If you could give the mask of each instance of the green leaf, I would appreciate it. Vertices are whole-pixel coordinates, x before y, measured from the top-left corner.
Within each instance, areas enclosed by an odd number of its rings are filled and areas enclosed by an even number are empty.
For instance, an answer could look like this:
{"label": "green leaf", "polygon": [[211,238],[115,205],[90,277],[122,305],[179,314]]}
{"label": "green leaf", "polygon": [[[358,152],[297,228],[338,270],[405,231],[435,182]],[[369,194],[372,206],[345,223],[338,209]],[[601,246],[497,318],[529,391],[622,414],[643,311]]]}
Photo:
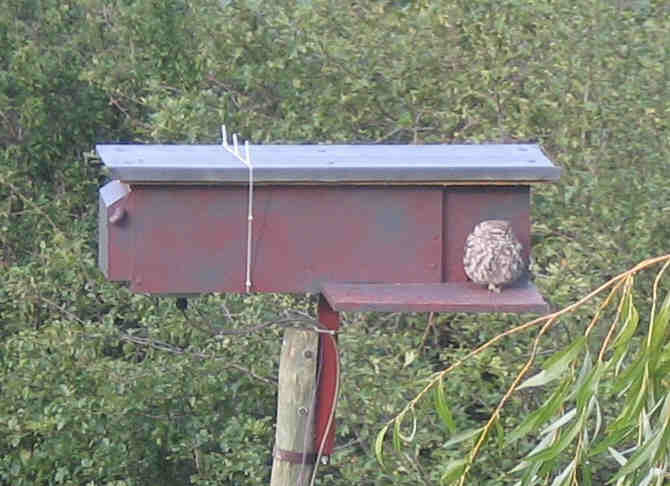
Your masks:
{"label": "green leaf", "polygon": [[442,446],[448,448],[454,445],[459,444],[472,438],[480,433],[484,430],[484,426],[479,428],[467,430],[458,434],[453,437]]}
{"label": "green leaf", "polygon": [[597,437],[600,432],[602,425],[602,413],[600,405],[596,395],[593,397],[594,401],[596,416],[596,423],[594,427],[593,432],[594,439]]}
{"label": "green leaf", "polygon": [[581,467],[582,483],[583,486],[592,486],[592,482],[593,466],[590,462],[586,461],[581,463]]}
{"label": "green leaf", "polygon": [[661,321],[666,326],[670,318],[670,292],[668,292],[662,305],[654,321]]}
{"label": "green leaf", "polygon": [[590,353],[587,348],[577,379],[572,387],[572,391],[566,400],[572,400],[579,395],[579,391],[583,389],[585,382],[590,378],[593,367],[592,359]]}
{"label": "green leaf", "polygon": [[654,362],[658,361],[658,351],[666,341],[667,328],[670,321],[670,291],[666,297],[660,309],[654,318],[652,323],[650,340],[649,344],[650,352],[650,361]]}
{"label": "green leaf", "polygon": [[407,367],[410,365],[418,358],[419,354],[415,349],[411,349],[411,350],[405,352],[404,361],[403,367]]}
{"label": "green leaf", "polygon": [[546,462],[554,459],[570,445],[575,438],[583,429],[586,415],[586,410],[583,410],[577,421],[573,425],[568,432],[562,433],[558,441],[556,441],[551,447],[546,450],[530,456],[526,458],[526,460],[533,461],[541,461]]}
{"label": "green leaf", "polygon": [[607,433],[602,440],[591,447],[588,452],[588,457],[595,457],[601,454],[612,446],[621,443],[629,435],[635,432],[634,428],[630,428],[626,429],[622,428],[615,431]]}
{"label": "green leaf", "polygon": [[401,423],[404,417],[404,414],[402,414],[396,418],[394,422],[394,426],[392,438],[392,442],[393,446],[396,451],[400,451],[402,446],[401,441],[401,433],[400,429]]}
{"label": "green leaf", "polygon": [[[546,449],[551,446],[556,437],[556,434],[546,434],[538,444],[528,453],[526,457],[530,457],[537,453]],[[525,459],[515,466],[510,472],[516,472],[520,470],[524,469],[530,466],[532,462],[528,462]],[[534,462],[533,465],[539,468],[540,462]]]}
{"label": "green leaf", "polygon": [[64,467],[59,467],[55,475],[55,479],[56,483],[62,483],[69,473],[68,469]]}
{"label": "green leaf", "polygon": [[577,407],[580,408],[584,407],[586,403],[591,401],[596,394],[597,396],[600,380],[606,368],[604,364],[600,363],[594,368],[593,368],[581,385],[576,389],[576,395]]}
{"label": "green leaf", "polygon": [[440,378],[434,390],[434,402],[436,410],[444,425],[445,425],[449,432],[453,434],[456,430],[456,425],[454,421],[452,413],[448,405],[446,400],[443,380]]}
{"label": "green leaf", "polygon": [[382,469],[385,468],[383,457],[383,444],[384,440],[389,428],[390,424],[386,424],[377,435],[375,442],[374,449],[375,456]]}
{"label": "green leaf", "polygon": [[620,453],[611,447],[608,447],[608,450],[617,463],[621,466],[623,466],[628,462],[624,455]]}
{"label": "green leaf", "polygon": [[498,447],[502,449],[504,447],[505,443],[505,432],[500,420],[496,419],[495,422],[496,442]]}
{"label": "green leaf", "polygon": [[577,461],[575,457],[562,472],[555,477],[550,486],[562,486],[568,484],[576,468]]}
{"label": "green leaf", "polygon": [[668,445],[670,442],[670,392],[667,392],[665,398],[663,408],[658,418],[661,423],[660,425],[662,437],[661,446],[659,450],[655,453],[654,462],[662,461],[662,456],[666,455],[668,451]]}
{"label": "green leaf", "polygon": [[553,374],[546,370],[543,370],[538,373],[530,378],[524,381],[518,388],[519,390],[530,387],[536,387],[544,385],[554,380],[559,377],[561,373],[567,369],[567,367],[564,369],[556,369],[557,373]]}
{"label": "green leaf", "polygon": [[614,339],[611,346],[615,350],[609,361],[615,365],[615,371],[618,375],[622,361],[629,349],[629,344],[638,326],[639,320],[639,314],[632,301],[632,294],[630,291],[625,297],[625,302],[621,313],[625,315],[625,319],[618,333]]}
{"label": "green leaf", "polygon": [[[663,474],[661,469],[653,467],[649,469],[647,474],[640,482],[638,486],[650,486],[651,482],[658,479],[662,479]],[[658,484],[664,484],[662,483],[655,483]]]}
{"label": "green leaf", "polygon": [[[417,430],[417,420],[415,412],[412,407],[397,416],[394,422],[393,444],[395,449],[399,451],[401,447],[401,442],[405,442],[408,443],[413,441]],[[410,434],[406,435],[402,433],[402,427],[407,411],[409,411],[412,419],[411,430]]]}
{"label": "green leaf", "polygon": [[627,396],[619,416],[608,427],[608,431],[614,431],[622,428],[626,428],[632,425],[635,426],[639,412],[647,401],[647,395],[648,381],[646,375],[646,369],[643,365],[642,370],[644,374],[632,384],[631,388],[627,392]]}
{"label": "green leaf", "polygon": [[563,350],[555,354],[545,362],[544,367],[542,371],[523,382],[518,388],[519,389],[530,387],[535,387],[544,385],[560,377],[569,367],[572,362],[582,350],[584,348],[586,340],[585,336],[582,336],[577,339],[569,346]]}
{"label": "green leaf", "polygon": [[553,432],[557,430],[564,425],[568,423],[576,416],[577,412],[577,408],[572,408],[558,419],[551,424],[540,432],[540,435],[544,435]]}
{"label": "green leaf", "polygon": [[462,458],[463,459],[454,460],[448,463],[446,469],[441,478],[441,482],[444,484],[448,484],[460,478],[464,472],[466,468],[468,463],[466,459]]}
{"label": "green leaf", "polygon": [[26,449],[21,449],[20,452],[20,458],[23,464],[25,465],[29,461],[32,456],[32,452]]}
{"label": "green leaf", "polygon": [[651,464],[653,457],[661,442],[662,437],[662,433],[658,432],[653,439],[642,444],[628,461],[608,482],[608,484],[614,483],[623,477],[636,471],[646,463]]}
{"label": "green leaf", "polygon": [[632,361],[632,366],[627,367],[625,371],[617,376],[612,387],[611,394],[616,395],[627,389],[628,394],[632,392],[637,393],[637,389],[641,387],[646,371],[646,358],[647,354],[645,350],[641,350]]}
{"label": "green leaf", "polygon": [[519,426],[507,436],[506,444],[511,444],[531,432],[536,431],[545,423],[549,421],[563,404],[567,396],[569,381],[565,380],[557,387],[543,405],[529,414]]}

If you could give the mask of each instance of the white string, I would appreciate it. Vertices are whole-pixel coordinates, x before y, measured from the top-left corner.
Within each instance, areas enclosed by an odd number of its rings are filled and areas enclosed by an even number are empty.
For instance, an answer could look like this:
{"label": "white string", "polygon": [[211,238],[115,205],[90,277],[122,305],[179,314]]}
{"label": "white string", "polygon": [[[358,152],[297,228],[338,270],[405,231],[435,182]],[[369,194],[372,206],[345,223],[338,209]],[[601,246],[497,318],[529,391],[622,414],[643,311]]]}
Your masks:
{"label": "white string", "polygon": [[244,158],[240,153],[238,143],[238,137],[235,133],[232,135],[233,143],[232,149],[228,143],[226,127],[222,124],[221,128],[222,138],[222,146],[244,164],[248,168],[249,178],[248,203],[247,247],[246,270],[246,277],[245,286],[247,294],[250,290],[252,285],[251,278],[252,247],[253,213],[253,168],[250,157],[249,142],[245,141],[245,151]]}

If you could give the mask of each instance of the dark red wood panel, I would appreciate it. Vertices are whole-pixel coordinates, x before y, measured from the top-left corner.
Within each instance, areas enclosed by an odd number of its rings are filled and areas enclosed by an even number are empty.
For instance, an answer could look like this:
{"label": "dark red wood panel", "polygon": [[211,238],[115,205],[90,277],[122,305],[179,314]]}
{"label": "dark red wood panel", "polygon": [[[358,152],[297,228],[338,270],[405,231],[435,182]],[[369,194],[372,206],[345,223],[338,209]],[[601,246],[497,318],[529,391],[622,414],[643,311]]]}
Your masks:
{"label": "dark red wood panel", "polygon": [[[317,292],[323,282],[408,283],[466,282],[462,261],[464,243],[467,235],[477,223],[485,219],[503,218],[511,222],[528,258],[530,241],[529,186],[406,187],[366,186],[258,186],[255,192],[252,273],[252,290],[266,292]],[[122,202],[128,213],[121,225],[109,225],[109,274],[111,278],[130,280],[133,291],[150,293],[183,294],[215,291],[243,292],[245,279],[247,216],[247,188],[243,186],[166,186],[136,185]]]}
{"label": "dark red wood panel", "polygon": [[354,312],[375,311],[406,312],[520,312],[548,313],[549,307],[533,284],[527,281],[523,281],[512,287],[503,289],[501,293],[494,293],[468,282],[460,282],[436,284],[359,284],[327,283],[322,286],[322,292],[330,305],[336,311],[350,311]]}
{"label": "dark red wood panel", "polygon": [[317,292],[324,281],[370,282],[439,282],[441,278],[442,244],[442,190],[437,188],[359,187],[272,187],[259,188],[256,195],[255,244],[252,278],[255,290],[269,292]]}
{"label": "dark red wood panel", "polygon": [[132,192],[132,206],[128,223],[134,234],[134,255],[131,273],[131,289],[136,292],[185,294],[212,291],[225,291],[240,292],[244,290],[246,241],[246,190],[240,187],[220,188],[209,187],[149,186],[135,186]]}
{"label": "dark red wood panel", "polygon": [[[252,274],[252,290],[267,292],[318,292],[323,281],[376,282],[440,282],[442,272],[442,189],[418,187],[328,187],[260,186],[255,189]],[[132,246],[129,281],[134,292],[182,294],[216,291],[243,292],[245,276],[247,221],[247,188],[240,186],[141,186],[133,186],[127,224],[132,237],[128,244]]]}
{"label": "dark red wood panel", "polygon": [[504,219],[510,221],[517,237],[523,245],[525,259],[529,258],[530,235],[529,186],[467,186],[465,187],[449,187],[445,189],[444,248],[443,252],[444,258],[443,266],[444,280],[448,282],[462,282],[467,281],[462,262],[466,237],[480,221],[491,219]]}

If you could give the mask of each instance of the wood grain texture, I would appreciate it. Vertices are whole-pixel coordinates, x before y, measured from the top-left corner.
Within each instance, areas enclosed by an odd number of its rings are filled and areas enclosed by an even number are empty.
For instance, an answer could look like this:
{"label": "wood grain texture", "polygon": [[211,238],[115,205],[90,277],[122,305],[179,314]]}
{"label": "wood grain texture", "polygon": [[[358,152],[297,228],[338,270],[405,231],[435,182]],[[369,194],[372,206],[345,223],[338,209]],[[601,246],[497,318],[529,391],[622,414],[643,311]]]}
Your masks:
{"label": "wood grain texture", "polygon": [[[293,329],[285,329],[280,361],[276,435],[275,447],[282,450],[300,453],[314,453],[314,410],[316,383],[316,371],[318,351],[318,336],[316,332]],[[275,454],[272,471],[271,486],[304,486],[309,484],[313,467],[312,463],[298,464],[279,459]]]}
{"label": "wood grain texture", "polygon": [[520,281],[499,293],[493,293],[471,282],[450,282],[439,284],[361,284],[329,283],[322,285],[322,293],[335,311],[363,312],[368,311],[403,312],[481,312],[546,313],[550,308],[530,281]]}
{"label": "wood grain texture", "polygon": [[[442,234],[441,224],[443,195],[441,189],[404,187],[300,187],[268,186],[255,190],[252,272],[253,291],[262,292],[315,292],[323,281],[439,282],[441,278]],[[209,292],[244,292],[247,225],[247,190],[239,187],[185,186],[135,186],[129,196],[128,219],[123,227],[110,226],[110,233],[124,235],[113,240],[119,248],[109,249],[129,255],[124,261],[110,260],[109,268],[116,278],[130,281],[132,290],[141,293],[182,294]]]}

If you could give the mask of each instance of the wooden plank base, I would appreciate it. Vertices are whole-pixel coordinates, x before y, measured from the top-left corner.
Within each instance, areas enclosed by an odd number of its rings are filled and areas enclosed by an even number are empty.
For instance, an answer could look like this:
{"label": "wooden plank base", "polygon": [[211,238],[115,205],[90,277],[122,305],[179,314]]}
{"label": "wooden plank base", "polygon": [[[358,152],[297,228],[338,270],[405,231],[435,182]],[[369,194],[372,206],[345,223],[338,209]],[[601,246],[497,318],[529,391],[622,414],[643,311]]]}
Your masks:
{"label": "wooden plank base", "polygon": [[526,312],[543,314],[549,312],[549,307],[533,284],[528,281],[522,281],[511,287],[505,288],[498,294],[469,282],[453,282],[430,284],[377,284],[355,283],[327,283],[322,285],[322,293],[332,308],[337,312],[346,311],[356,312],[373,311],[404,312],[498,312],[521,313]]}

